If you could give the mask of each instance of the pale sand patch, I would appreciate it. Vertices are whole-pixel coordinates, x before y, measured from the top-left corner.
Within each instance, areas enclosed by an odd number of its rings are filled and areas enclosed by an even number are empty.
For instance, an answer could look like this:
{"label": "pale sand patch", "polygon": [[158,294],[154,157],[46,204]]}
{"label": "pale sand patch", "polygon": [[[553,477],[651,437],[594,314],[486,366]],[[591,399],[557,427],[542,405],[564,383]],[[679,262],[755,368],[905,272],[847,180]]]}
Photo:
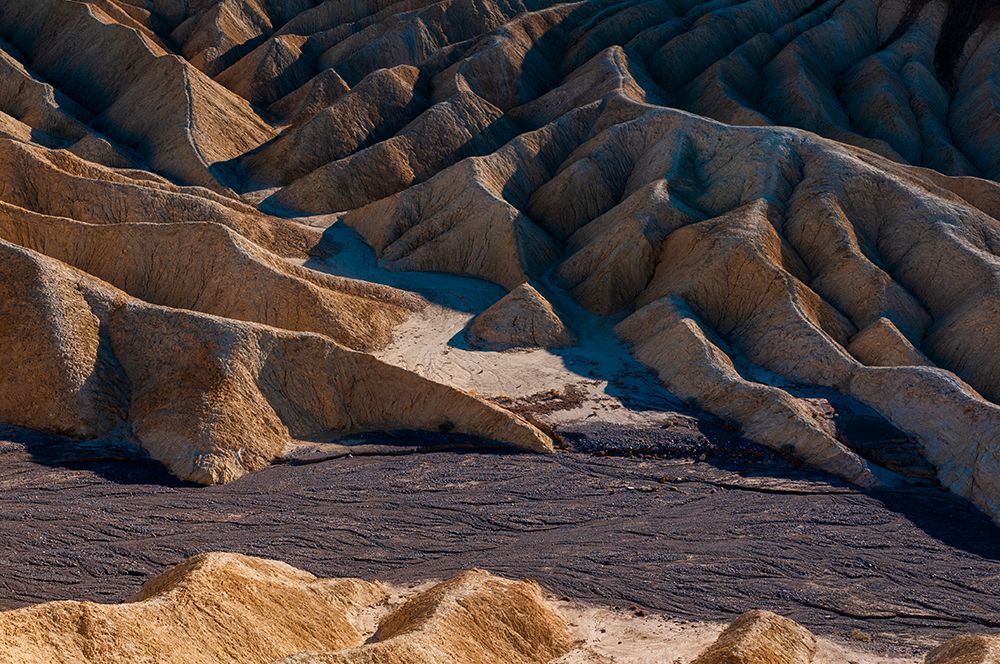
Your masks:
{"label": "pale sand patch", "polygon": [[[547,592],[545,597],[566,622],[578,644],[573,650],[551,664],[688,664],[712,644],[728,623],[675,620],[656,614],[638,615],[631,610],[563,600]],[[853,644],[817,637],[818,650],[813,664],[921,664],[922,658],[882,656],[866,652]],[[387,584],[388,601],[368,609],[356,619],[355,625],[362,634],[372,635],[383,617],[413,596],[435,585],[438,581],[431,580],[416,584]]]}
{"label": "pale sand patch", "polygon": [[331,257],[306,261],[305,266],[326,273],[384,284],[424,296],[430,304],[396,327],[391,344],[373,354],[380,360],[488,399],[498,399],[530,404],[542,393],[571,391],[578,395],[572,404],[537,415],[538,419],[553,426],[574,422],[600,423],[633,426],[653,426],[675,423],[680,403],[667,392],[654,374],[632,357],[628,347],[612,331],[617,319],[592,315],[561,290],[549,287],[544,281],[533,284],[554,307],[578,343],[562,349],[523,349],[508,351],[486,351],[470,348],[463,334],[474,317],[504,297],[507,290],[483,280],[446,274],[389,271],[379,266],[371,249],[357,234],[338,220],[338,215],[326,215],[308,220],[317,227],[327,225],[325,237],[334,249]]}
{"label": "pale sand patch", "polygon": [[[555,602],[555,606],[567,621],[573,634],[581,642],[575,649],[552,664],[688,664],[715,641],[727,624],[721,623],[678,621],[655,615],[637,616],[631,611],[571,602]],[[920,658],[886,657],[864,652],[853,645],[817,637],[818,650],[813,664],[919,664]]]}

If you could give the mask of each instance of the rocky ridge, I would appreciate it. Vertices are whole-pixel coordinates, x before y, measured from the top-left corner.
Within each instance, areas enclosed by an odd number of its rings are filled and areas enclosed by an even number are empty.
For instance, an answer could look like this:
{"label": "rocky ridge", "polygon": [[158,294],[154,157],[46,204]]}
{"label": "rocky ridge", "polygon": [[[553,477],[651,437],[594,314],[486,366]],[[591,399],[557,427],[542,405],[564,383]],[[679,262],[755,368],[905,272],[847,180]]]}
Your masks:
{"label": "rocky ridge", "polygon": [[[4,419],[33,428],[89,438],[126,436],[136,438],[143,448],[180,478],[203,483],[227,482],[275,461],[294,440],[316,440],[335,432],[410,429],[463,433],[541,452],[552,450],[549,438],[520,418],[465,393],[428,380],[341,345],[327,334],[300,332],[148,303],[52,258],[0,240],[4,278],[0,283],[1,346],[14,358],[0,380],[0,412]],[[302,321],[302,309],[289,312]]]}
{"label": "rocky ridge", "polygon": [[[70,602],[43,604],[0,614],[0,660],[15,662],[73,662],[93,664],[147,659],[162,662],[412,662],[464,662],[470,664],[503,661],[530,663],[545,663],[570,649],[570,639],[564,623],[544,602],[536,584],[503,580],[480,571],[465,572],[412,598],[393,611],[382,610],[390,596],[382,585],[354,579],[322,579],[278,562],[230,554],[213,553],[194,557],[148,582],[131,602],[117,605]],[[368,635],[364,613],[383,613],[374,636]],[[307,651],[331,651],[329,655],[296,654]]]}

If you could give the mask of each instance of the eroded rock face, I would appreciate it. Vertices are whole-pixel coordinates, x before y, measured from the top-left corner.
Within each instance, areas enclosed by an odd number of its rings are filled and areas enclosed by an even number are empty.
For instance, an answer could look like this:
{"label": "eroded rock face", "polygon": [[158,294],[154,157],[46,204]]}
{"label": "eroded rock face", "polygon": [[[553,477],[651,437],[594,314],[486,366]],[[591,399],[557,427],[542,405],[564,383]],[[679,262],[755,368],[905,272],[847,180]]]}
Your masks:
{"label": "eroded rock face", "polygon": [[74,662],[93,664],[143,660],[169,662],[269,662],[304,648],[344,648],[364,640],[355,623],[357,615],[365,608],[385,599],[387,592],[378,585],[354,579],[322,580],[280,562],[223,553],[209,553],[192,558],[148,582],[129,603],[110,605],[69,601],[51,603],[0,613],[0,660],[25,663]]}
{"label": "eroded rock face", "polygon": [[573,641],[563,620],[544,600],[537,585],[525,582],[513,582],[495,577],[486,572],[476,570],[463,573],[416,596],[388,615],[379,623],[376,642],[335,653],[307,653],[287,658],[280,664],[362,664],[370,662],[383,662],[389,664],[434,664],[438,662],[453,662],[457,664],[490,664],[501,661],[522,664],[550,662],[571,649]]}
{"label": "eroded rock face", "polygon": [[274,327],[149,304],[56,260],[0,240],[1,302],[0,354],[7,369],[0,380],[0,418],[16,425],[82,437],[132,434],[145,449],[180,478],[203,483],[228,482],[270,463],[293,441],[359,431],[410,429],[463,433],[537,451],[551,450],[551,440],[518,417],[452,388],[432,382],[342,346],[328,336]]}
{"label": "eroded rock face", "polygon": [[515,348],[555,348],[574,344],[574,339],[550,303],[531,284],[525,283],[513,290],[475,318],[466,333],[466,338],[473,347],[495,350]]}
{"label": "eroded rock face", "polygon": [[[690,116],[621,100],[602,110],[573,112],[488,156],[464,162],[407,191],[350,213],[346,218],[393,266],[474,274],[505,283],[551,268],[582,304],[597,313],[635,311],[618,329],[672,391],[737,424],[752,438],[778,449],[789,447],[796,455],[861,485],[891,484],[899,480],[852,451],[795,396],[796,384],[829,388],[859,402],[917,441],[945,484],[997,516],[995,472],[1000,421],[994,393],[995,334],[992,314],[998,271],[990,247],[998,246],[1000,228],[995,217],[920,172],[866,153],[792,130],[725,127]],[[457,211],[473,207],[496,211],[493,228],[502,222],[518,239],[527,227],[556,243],[565,237],[566,255],[560,260],[521,260],[519,272],[508,271],[510,251],[476,229],[480,220]],[[680,352],[683,337],[671,333],[680,316],[690,321],[691,348]],[[435,246],[454,241],[457,250],[432,252],[422,238],[430,236]],[[705,353],[706,361],[682,361],[678,358]],[[870,335],[883,336],[872,350]]]}
{"label": "eroded rock face", "polygon": [[[394,326],[424,304],[419,298],[387,287],[329,276],[294,265],[223,225],[210,222],[193,222],[181,224],[86,224],[63,218],[33,214],[5,205],[0,207],[0,237],[28,249],[33,249],[101,279],[149,303],[202,312],[243,321],[255,322],[289,330],[324,334],[354,349],[376,349],[389,341]],[[201,255],[211,255],[211,262],[197,260]]]}

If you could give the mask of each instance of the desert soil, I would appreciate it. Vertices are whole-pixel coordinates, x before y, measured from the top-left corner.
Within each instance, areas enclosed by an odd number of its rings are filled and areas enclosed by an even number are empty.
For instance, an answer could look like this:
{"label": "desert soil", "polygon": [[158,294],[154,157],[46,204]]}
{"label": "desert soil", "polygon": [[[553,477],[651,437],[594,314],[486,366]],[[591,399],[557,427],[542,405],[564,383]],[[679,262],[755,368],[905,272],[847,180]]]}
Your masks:
{"label": "desert soil", "polygon": [[[768,608],[803,623],[819,635],[848,641],[854,628],[871,634],[872,642],[861,646],[872,653],[909,656],[953,635],[973,631],[1000,631],[1000,529],[966,503],[934,488],[867,495],[827,476],[790,465],[764,450],[724,438],[701,447],[663,432],[658,454],[607,457],[568,451],[551,456],[444,452],[415,455],[352,456],[313,464],[276,466],[224,486],[201,487],[179,483],[152,462],[86,458],[86,449],[16,428],[0,429],[0,566],[0,608],[63,598],[120,601],[129,598],[145,579],[197,552],[225,550],[281,559],[322,576],[356,576],[410,584],[476,566],[510,577],[536,578],[560,598],[601,603],[682,620],[727,620],[750,608]],[[581,446],[602,431],[579,430],[570,436]],[[651,440],[660,434],[636,431],[629,440]]]}

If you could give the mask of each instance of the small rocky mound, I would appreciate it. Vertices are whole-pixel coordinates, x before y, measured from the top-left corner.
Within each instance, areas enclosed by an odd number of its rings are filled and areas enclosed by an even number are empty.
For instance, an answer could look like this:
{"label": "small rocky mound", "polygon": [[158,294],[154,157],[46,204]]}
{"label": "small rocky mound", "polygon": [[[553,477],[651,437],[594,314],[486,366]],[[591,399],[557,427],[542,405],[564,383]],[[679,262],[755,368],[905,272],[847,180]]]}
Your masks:
{"label": "small rocky mound", "polygon": [[[210,553],[192,558],[149,582],[131,602],[115,605],[74,602],[56,602],[0,613],[0,661],[27,664],[61,662],[96,664],[141,661],[193,664],[300,662],[348,662],[485,664],[499,661],[520,664],[542,664],[567,652],[573,644],[563,619],[545,603],[538,585],[501,579],[479,570],[465,572],[414,597],[390,612],[387,591],[380,584],[353,579],[322,579],[279,562],[224,553]],[[386,614],[372,635],[370,615]]]}
{"label": "small rocky mound", "polygon": [[950,640],[928,653],[925,659],[925,664],[994,664],[1000,661],[1000,637],[992,637],[981,635],[966,635]]}
{"label": "small rocky mound", "polygon": [[724,631],[713,645],[696,659],[693,664],[810,664],[817,650],[817,640],[808,630],[791,620],[766,611],[752,611],[742,615]]}
{"label": "small rocky mound", "polygon": [[[691,664],[807,664],[830,661],[831,653],[823,650],[830,645],[819,647],[816,637],[808,630],[794,621],[767,611],[754,610],[742,615],[720,634],[716,641],[695,659]],[[927,654],[924,660],[925,664],[995,664],[1000,661],[1000,638],[994,636],[976,635],[964,635],[947,641]]]}
{"label": "small rocky mound", "polygon": [[570,650],[572,641],[565,622],[544,600],[538,586],[528,582],[514,582],[499,578],[479,569],[460,574],[411,599],[381,621],[375,636],[366,645],[334,653],[303,654],[286,659],[280,664],[363,664],[374,662],[389,664],[435,664],[446,662],[457,664],[492,664],[498,662],[525,664],[548,662]]}
{"label": "small rocky mound", "polygon": [[466,340],[476,348],[496,350],[515,348],[553,348],[573,345],[575,340],[546,298],[528,283],[523,283],[475,318],[466,333]]}

